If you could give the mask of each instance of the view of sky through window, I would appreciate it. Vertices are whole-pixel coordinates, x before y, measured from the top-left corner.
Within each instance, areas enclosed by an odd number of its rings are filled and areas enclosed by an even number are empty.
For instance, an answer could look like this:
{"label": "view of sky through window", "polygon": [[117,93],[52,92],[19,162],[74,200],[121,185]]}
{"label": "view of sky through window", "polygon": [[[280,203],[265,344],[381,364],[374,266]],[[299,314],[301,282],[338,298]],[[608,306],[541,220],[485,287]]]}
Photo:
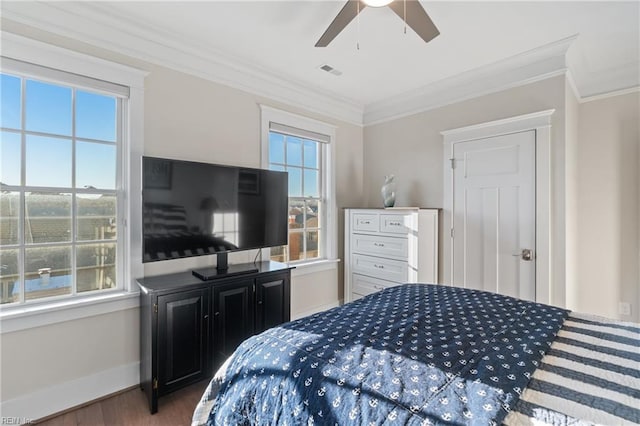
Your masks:
{"label": "view of sky through window", "polygon": [[[1,84],[1,98],[2,156],[0,182],[9,185],[19,185],[21,160],[20,153],[20,134],[10,131],[22,129],[22,119],[26,133],[25,155],[26,184],[30,186],[59,187],[71,187],[73,138],[73,107],[75,95],[76,183],[77,188],[89,187],[115,189],[116,123],[116,101],[115,97],[49,83],[27,79],[23,87],[21,78],[2,73]],[[24,90],[24,112],[22,102],[22,90]]]}
{"label": "view of sky through window", "polygon": [[289,243],[287,248],[271,248],[271,259],[278,261],[290,261],[314,259],[322,256],[320,250],[322,202],[320,198],[321,192],[320,143],[316,141],[271,131],[269,135],[269,169],[288,172],[289,186]]}
{"label": "view of sky through window", "polygon": [[0,181],[2,185],[0,201],[0,304],[19,303],[35,299],[66,296],[116,287],[117,213],[118,198],[116,184],[118,142],[118,100],[115,96],[68,85],[5,74],[0,74]]}

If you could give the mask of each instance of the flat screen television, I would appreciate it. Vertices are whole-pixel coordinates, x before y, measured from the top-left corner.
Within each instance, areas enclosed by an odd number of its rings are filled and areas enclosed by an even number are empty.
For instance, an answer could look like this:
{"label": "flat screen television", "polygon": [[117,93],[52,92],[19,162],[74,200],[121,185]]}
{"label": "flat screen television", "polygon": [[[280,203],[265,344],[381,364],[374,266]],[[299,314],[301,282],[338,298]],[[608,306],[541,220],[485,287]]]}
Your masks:
{"label": "flat screen television", "polygon": [[219,275],[229,275],[237,273],[250,272],[245,266],[234,269],[234,265],[228,266],[227,256],[229,252],[283,245],[287,244],[288,177],[286,172],[150,157],[144,156],[142,169],[143,175],[143,262],[149,262],[215,254],[219,257],[216,268],[195,269],[194,274],[204,280]]}

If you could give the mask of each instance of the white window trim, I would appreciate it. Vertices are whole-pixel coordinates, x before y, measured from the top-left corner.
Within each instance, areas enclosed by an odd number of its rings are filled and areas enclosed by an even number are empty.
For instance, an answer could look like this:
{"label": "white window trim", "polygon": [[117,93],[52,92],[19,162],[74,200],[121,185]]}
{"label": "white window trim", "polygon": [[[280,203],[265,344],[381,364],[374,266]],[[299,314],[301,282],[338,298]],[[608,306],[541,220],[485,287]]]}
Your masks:
{"label": "white window trim", "polygon": [[141,160],[143,151],[144,125],[144,78],[148,73],[134,68],[76,52],[2,31],[0,35],[2,42],[2,56],[13,59],[110,82],[126,86],[130,88],[129,100],[122,110],[122,123],[127,132],[123,134],[121,163],[123,167],[121,176],[127,184],[121,199],[125,201],[121,216],[124,233],[120,237],[124,248],[123,265],[124,282],[122,290],[101,295],[96,294],[85,297],[79,297],[17,306],[0,306],[0,334],[132,308],[138,306],[136,278],[143,276],[142,253],[142,219],[141,197],[130,196],[141,193]]}
{"label": "white window trim", "polygon": [[[327,206],[326,210],[325,241],[324,245],[325,253],[324,258],[289,262],[289,265],[306,269],[306,265],[309,265],[309,271],[326,269],[335,268],[337,264],[338,245],[337,236],[337,207],[335,185],[335,162],[336,126],[327,123],[260,104],[261,114],[261,162],[263,168],[267,168],[269,163],[269,140],[270,122],[280,123],[291,127],[298,128],[329,136],[330,142],[326,144],[322,143],[324,151],[323,160],[327,167],[323,172],[323,185],[326,190]],[[269,258],[269,249],[264,249],[262,254],[263,258]]]}

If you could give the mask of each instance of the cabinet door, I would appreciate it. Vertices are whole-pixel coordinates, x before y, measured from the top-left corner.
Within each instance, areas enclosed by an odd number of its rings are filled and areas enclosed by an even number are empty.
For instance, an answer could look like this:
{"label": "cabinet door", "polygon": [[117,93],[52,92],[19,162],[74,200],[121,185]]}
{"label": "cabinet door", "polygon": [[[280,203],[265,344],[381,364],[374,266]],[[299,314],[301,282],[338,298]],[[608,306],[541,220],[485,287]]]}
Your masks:
{"label": "cabinet door", "polygon": [[214,286],[213,291],[214,295],[213,300],[214,329],[213,344],[215,350],[214,359],[217,367],[223,363],[243,341],[254,333],[254,301],[253,292],[254,280],[241,280],[232,284],[222,285],[218,287]]}
{"label": "cabinet door", "polygon": [[267,329],[281,324],[290,320],[290,286],[289,273],[256,279],[256,334]]}
{"label": "cabinet door", "polygon": [[209,310],[208,289],[198,289],[158,297],[158,344],[159,348],[158,357],[158,391],[160,395],[170,392],[189,383],[197,381],[205,377],[207,373],[208,345],[208,326]]}

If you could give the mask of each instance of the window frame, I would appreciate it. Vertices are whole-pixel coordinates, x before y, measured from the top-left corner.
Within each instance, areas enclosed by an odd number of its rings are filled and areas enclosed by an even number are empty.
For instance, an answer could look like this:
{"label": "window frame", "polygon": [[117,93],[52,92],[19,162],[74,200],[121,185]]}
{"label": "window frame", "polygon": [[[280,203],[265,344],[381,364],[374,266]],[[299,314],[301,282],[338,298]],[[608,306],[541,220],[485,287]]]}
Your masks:
{"label": "window frame", "polygon": [[[269,168],[269,137],[272,122],[293,128],[328,136],[329,142],[318,142],[321,153],[320,169],[321,173],[321,191],[319,199],[325,205],[322,211],[320,228],[322,233],[320,234],[323,256],[316,258],[291,261],[287,263],[294,267],[318,266],[325,263],[332,265],[337,261],[337,206],[335,194],[335,160],[336,126],[317,120],[270,107],[265,105],[260,105],[261,111],[261,161],[263,169]],[[270,259],[270,248],[265,248],[262,253],[263,258]],[[308,197],[289,197],[289,199],[303,200]]]}
{"label": "window frame", "polygon": [[[28,303],[0,305],[1,333],[17,331],[39,326],[138,307],[138,289],[134,279],[143,275],[141,237],[141,200],[129,194],[141,193],[141,164],[143,141],[144,114],[143,93],[145,72],[134,68],[37,41],[2,31],[3,48],[0,69],[4,73],[18,75],[24,78],[68,84],[68,81],[49,78],[28,72],[28,64],[49,68],[53,75],[73,74],[80,82],[87,78],[127,87],[129,91],[128,100],[122,101],[118,123],[122,126],[120,146],[117,152],[116,172],[117,176],[116,189],[119,202],[118,211],[118,276],[121,280],[119,288],[103,291],[92,291],[87,294],[68,295],[54,298],[37,299]],[[70,85],[83,87],[95,92],[100,92],[99,88],[80,83],[75,85],[72,80]],[[27,71],[22,67],[26,63]]]}
{"label": "window frame", "polygon": [[[44,74],[39,75],[37,67],[5,59],[1,73],[21,79],[21,92],[20,107],[21,125],[20,129],[7,128],[6,133],[19,135],[21,140],[21,173],[19,185],[5,185],[7,190],[19,193],[20,205],[20,214],[18,218],[20,238],[17,243],[2,247],[19,251],[19,278],[21,289],[18,301],[10,304],[0,304],[4,308],[62,301],[69,299],[121,291],[125,288],[124,270],[121,266],[127,251],[122,242],[121,236],[125,231],[122,219],[125,211],[124,194],[122,187],[122,175],[123,125],[123,106],[129,101],[126,97],[81,83],[81,79],[74,83],[73,75],[63,81],[44,75],[50,70],[43,70]],[[95,143],[116,146],[115,180],[113,189],[94,188],[90,189],[78,187],[76,181],[65,187],[52,187],[27,184],[26,146],[29,136],[44,137],[70,141],[72,153],[78,150],[78,143]],[[28,130],[25,122],[26,87],[29,80],[71,89],[71,112],[72,132],[68,135]],[[57,248],[68,247],[71,251],[70,265],[71,277],[70,293],[27,300],[26,281],[26,250],[47,247]],[[57,192],[70,195],[70,224],[71,238],[67,241],[43,242],[26,242],[27,202],[26,194],[34,192],[52,194]],[[112,142],[80,137],[76,134],[77,111],[76,104],[77,91],[100,94],[114,98],[116,103],[115,130],[115,140]],[[116,244],[116,287],[99,290],[78,291],[78,272],[77,259],[78,249],[89,244]],[[114,195],[117,202],[116,217],[116,240],[85,240],[78,238],[78,219],[81,217],[78,210],[78,197],[84,194]],[[74,182],[76,178],[78,160],[77,155],[72,155],[70,173]]]}

